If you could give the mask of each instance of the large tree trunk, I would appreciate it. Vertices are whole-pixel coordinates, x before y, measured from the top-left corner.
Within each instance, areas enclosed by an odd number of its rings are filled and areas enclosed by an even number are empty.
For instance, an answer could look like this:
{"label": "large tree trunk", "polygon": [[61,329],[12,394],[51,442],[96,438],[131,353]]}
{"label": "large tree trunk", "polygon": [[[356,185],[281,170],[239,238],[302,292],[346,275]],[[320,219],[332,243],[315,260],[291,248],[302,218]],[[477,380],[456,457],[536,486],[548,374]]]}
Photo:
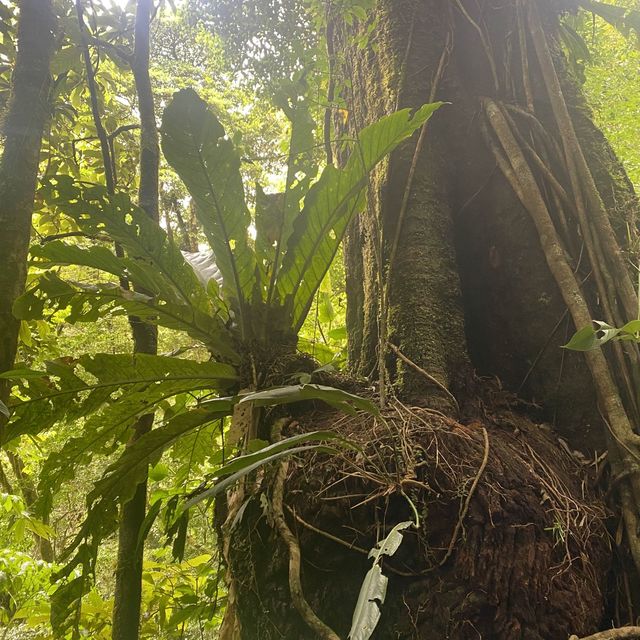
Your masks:
{"label": "large tree trunk", "polygon": [[[456,392],[467,352],[480,375],[498,376],[507,387],[544,407],[544,418],[554,422],[578,449],[604,447],[605,438],[590,377],[581,355],[559,350],[574,330],[559,288],[550,272],[531,217],[500,170],[483,136],[482,97],[489,96],[525,112],[512,116],[525,122],[529,111],[549,134],[549,146],[561,146],[545,87],[536,64],[524,3],[507,3],[499,9],[482,3],[464,4],[464,13],[451,3],[437,1],[418,4],[410,1],[380,3],[380,37],[376,38],[377,53],[346,50],[344,73],[353,84],[351,125],[355,128],[398,107],[416,107],[434,98],[448,102],[429,122],[425,145],[416,153],[416,141],[409,142],[376,177],[368,211],[353,227],[346,249],[350,325],[350,355],[357,372],[370,376],[377,360],[379,318],[377,284],[379,272],[391,271],[388,307],[389,341]],[[636,203],[632,188],[600,132],[594,126],[583,98],[565,71],[556,37],[557,13],[547,5],[548,31],[568,106],[602,196],[616,217],[615,228],[624,233],[635,225]],[[581,280],[586,279],[586,295],[595,302],[595,280],[586,254],[580,261],[581,245],[573,219],[565,241]],[[402,396],[416,399],[414,383],[405,381],[406,364],[394,358],[387,364]],[[374,265],[375,224],[382,227],[383,268]],[[390,266],[399,214],[407,189],[409,194],[397,250]],[[571,196],[565,169],[553,158],[544,158]],[[518,37],[521,20],[529,78],[524,82]],[[523,133],[537,149],[540,132],[523,126]],[[606,311],[593,303],[593,317],[616,322]],[[417,166],[412,182],[407,179],[412,162]],[[498,88],[493,77],[492,66],[496,69]]]}
{"label": "large tree trunk", "polygon": [[[353,224],[346,248],[351,366],[391,393],[385,422],[362,419],[344,424],[344,433],[364,446],[366,460],[307,462],[288,472],[283,514],[300,543],[302,562],[292,573],[295,556],[277,524],[281,495],[277,481],[262,484],[273,505],[274,523],[260,518],[260,500],[249,501],[229,557],[234,577],[242,638],[346,638],[359,586],[370,563],[361,555],[397,523],[412,518],[406,498],[410,497],[422,521],[387,567],[391,580],[376,638],[476,638],[551,640],[594,632],[605,621],[606,580],[611,561],[602,505],[576,481],[584,472],[561,452],[558,434],[574,449],[607,451],[621,502],[626,541],[640,569],[637,521],[640,487],[634,479],[639,440],[631,426],[638,416],[634,388],[638,349],[627,345],[581,355],[560,350],[572,332],[598,317],[618,326],[636,316],[637,303],[622,239],[635,232],[637,199],[616,158],[593,122],[579,89],[567,72],[558,37],[559,16],[570,2],[511,0],[496,4],[487,0],[378,0],[375,14],[376,25],[367,48],[353,42],[367,24],[333,29],[347,105],[349,137],[371,121],[399,107],[415,107],[435,99],[447,102],[427,125],[426,135],[410,141],[372,175],[366,212]],[[307,604],[334,631],[318,635],[311,615],[291,598],[299,572]],[[302,429],[333,423],[337,418],[306,414],[298,419]],[[554,422],[553,431],[534,422]]]}

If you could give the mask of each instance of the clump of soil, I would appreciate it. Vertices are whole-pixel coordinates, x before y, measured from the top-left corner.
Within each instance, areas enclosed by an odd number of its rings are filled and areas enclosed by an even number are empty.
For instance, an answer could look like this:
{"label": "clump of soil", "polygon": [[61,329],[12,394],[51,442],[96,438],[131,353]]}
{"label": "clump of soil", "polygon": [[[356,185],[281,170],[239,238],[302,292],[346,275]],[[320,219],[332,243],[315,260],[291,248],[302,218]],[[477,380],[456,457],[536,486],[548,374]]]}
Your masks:
{"label": "clump of soil", "polygon": [[[284,501],[289,527],[298,537],[302,554],[302,581],[306,599],[321,619],[346,639],[361,583],[370,566],[367,551],[399,522],[418,518],[419,527],[406,530],[400,550],[383,565],[390,581],[375,639],[420,639],[565,640],[570,634],[587,635],[598,628],[603,612],[605,583],[611,552],[602,503],[589,491],[583,467],[559,446],[551,431],[507,410],[489,419],[462,424],[434,411],[395,403],[379,418],[313,411],[301,415],[287,427],[290,433],[332,428],[361,448],[334,455],[316,454],[290,462]],[[239,608],[244,638],[315,638],[291,604],[288,579],[288,552],[269,522],[269,474],[262,479],[264,495],[257,489],[235,530],[230,560],[232,572],[239,584]]]}

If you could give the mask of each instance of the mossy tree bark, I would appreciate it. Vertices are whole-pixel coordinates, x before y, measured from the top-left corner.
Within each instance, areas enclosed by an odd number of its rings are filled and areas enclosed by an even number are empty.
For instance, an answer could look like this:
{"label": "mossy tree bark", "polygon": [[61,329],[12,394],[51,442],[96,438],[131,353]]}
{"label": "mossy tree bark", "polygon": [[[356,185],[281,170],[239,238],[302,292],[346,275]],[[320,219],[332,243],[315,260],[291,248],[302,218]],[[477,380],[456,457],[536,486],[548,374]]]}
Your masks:
{"label": "mossy tree bark", "polygon": [[[352,227],[346,246],[350,360],[357,373],[376,379],[381,374],[377,371],[381,314],[386,313],[387,341],[462,397],[462,402],[474,395],[474,385],[468,386],[472,366],[480,375],[497,376],[507,388],[542,406],[546,420],[553,421],[577,449],[603,447],[606,440],[591,378],[581,355],[560,350],[575,328],[542,249],[531,217],[504,175],[483,135],[484,119],[481,98],[489,96],[506,105],[558,228],[594,317],[615,323],[631,319],[620,302],[604,303],[598,293],[596,270],[580,235],[569,174],[561,154],[561,137],[530,34],[526,1],[509,2],[498,8],[481,2],[378,2],[374,49],[348,46],[353,30],[338,32],[343,79],[353,87],[345,96],[350,113],[350,132],[397,107],[415,107],[435,99],[447,102],[429,123],[424,145],[411,140],[373,177],[368,209]],[[567,2],[542,2],[540,6],[551,51],[573,125],[615,232],[624,240],[628,228],[634,229],[638,203],[624,171],[593,121],[579,89],[566,70],[557,31],[560,12],[571,8]],[[386,364],[392,381],[402,397],[423,402],[435,388],[387,349]],[[387,309],[380,310],[380,280],[389,282]],[[626,399],[630,399],[622,372],[619,377]],[[545,170],[556,178],[553,191]]]}

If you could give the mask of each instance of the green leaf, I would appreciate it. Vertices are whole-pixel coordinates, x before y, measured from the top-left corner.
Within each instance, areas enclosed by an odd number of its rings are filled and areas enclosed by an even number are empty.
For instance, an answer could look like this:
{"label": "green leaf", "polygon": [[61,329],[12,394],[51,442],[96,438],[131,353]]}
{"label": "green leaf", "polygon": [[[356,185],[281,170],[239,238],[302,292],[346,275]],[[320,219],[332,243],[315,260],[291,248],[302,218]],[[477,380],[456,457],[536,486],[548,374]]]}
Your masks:
{"label": "green leaf", "polygon": [[164,112],[162,122],[162,148],[167,161],[176,171],[185,184],[196,204],[196,214],[216,257],[216,263],[222,274],[224,295],[236,307],[241,325],[246,322],[245,309],[254,294],[256,286],[256,257],[248,242],[248,230],[251,219],[245,200],[244,189],[240,172],[240,158],[219,121],[193,89],[185,89],[176,93]]}
{"label": "green leaf", "polygon": [[275,453],[286,451],[301,443],[307,442],[328,441],[337,441],[341,446],[353,448],[354,445],[343,438],[338,434],[332,431],[324,430],[300,434],[286,438],[252,453],[241,456],[235,458],[218,469],[214,475],[220,477],[234,474],[255,462],[265,460]]}
{"label": "green leaf", "polygon": [[159,298],[121,288],[116,282],[91,285],[62,280],[55,272],[45,272],[30,289],[18,298],[13,308],[14,316],[27,320],[41,319],[45,309],[67,311],[66,321],[70,323],[85,322],[94,322],[103,316],[129,314],[143,319],[147,322],[186,332],[190,336],[202,342],[216,356],[236,363],[238,356],[231,346],[231,335],[219,317],[196,311],[190,306],[167,302]]}
{"label": "green leaf", "polygon": [[11,414],[9,409],[8,408],[4,403],[5,402],[0,401],[0,414],[4,415],[6,418],[10,418]]}
{"label": "green leaf", "polygon": [[301,384],[274,388],[263,391],[252,393],[243,397],[240,403],[252,403],[256,406],[274,406],[296,402],[312,400],[321,400],[334,407],[354,415],[358,409],[374,415],[379,415],[379,408],[369,400],[336,388],[315,384]]}
{"label": "green leaf", "polygon": [[212,499],[232,486],[240,479],[264,465],[278,460],[288,455],[293,455],[312,450],[332,454],[338,451],[329,447],[317,445],[308,445],[306,446],[296,447],[283,451],[274,454],[265,459],[261,459],[251,464],[244,467],[232,475],[225,478],[217,483],[212,487],[198,494],[189,500],[184,504],[183,509],[187,510],[205,500]]}
{"label": "green leaf", "polygon": [[364,129],[344,169],[327,166],[319,179],[308,192],[301,215],[294,221],[294,229],[288,243],[277,285],[280,303],[290,310],[292,326],[296,332],[300,329],[312,303],[315,294],[333,260],[351,219],[364,205],[364,191],[369,173],[378,163],[426,122],[442,103],[425,104],[412,115],[409,109],[401,110],[383,118]]}
{"label": "green leaf", "polygon": [[243,477],[265,464],[278,460],[285,456],[312,450],[329,453],[336,453],[335,449],[318,445],[295,446],[302,442],[331,440],[336,441],[342,446],[353,446],[336,433],[329,431],[319,431],[306,434],[299,434],[283,440],[264,448],[257,452],[238,457],[217,470],[216,477],[225,477],[213,486],[191,498],[184,505],[182,509],[186,510],[205,500],[213,498]]}
{"label": "green leaf", "polygon": [[148,477],[150,481],[155,482],[159,482],[165,479],[169,475],[170,471],[169,467],[165,463],[159,462],[154,465],[148,470]]}
{"label": "green leaf", "polygon": [[[64,552],[62,557],[67,557],[75,549],[76,553],[57,575],[59,579],[70,575],[79,564],[83,566],[81,579],[86,580],[93,567],[98,546],[102,540],[116,530],[118,505],[131,499],[138,485],[146,476],[149,463],[157,460],[165,449],[184,434],[209,421],[218,419],[231,411],[234,401],[230,398],[221,398],[208,402],[206,409],[199,408],[177,416],[166,424],[145,434],[131,446],[126,448],[118,460],[109,466],[87,497],[88,514],[72,544]],[[55,593],[58,609],[59,629],[68,623],[71,610],[77,603],[77,597],[69,598],[69,586],[64,585]],[[148,519],[143,523],[141,537],[148,532],[161,507],[158,501],[150,510]],[[77,595],[78,582],[72,590]]]}
{"label": "green leaf", "polygon": [[106,235],[121,246],[127,254],[126,258],[119,258],[103,245],[86,249],[56,241],[33,247],[32,254],[38,266],[45,267],[54,264],[75,264],[93,267],[121,277],[125,272],[131,283],[155,296],[161,296],[168,302],[190,306],[203,313],[212,314],[211,302],[205,290],[177,247],[168,238],[166,232],[141,209],[133,204],[125,193],[119,193],[111,197],[103,186],[75,182],[70,176],[54,176],[47,179],[40,191],[47,204],[74,220],[78,227],[90,237],[100,237]]}
{"label": "green leaf", "polygon": [[[307,194],[311,181],[315,178],[318,168],[314,152],[315,138],[314,133],[316,125],[310,113],[308,102],[304,96],[306,86],[304,81],[284,84],[275,97],[274,102],[286,115],[291,125],[291,131],[284,193],[279,195],[276,217],[268,208],[256,207],[256,247],[270,258],[272,253],[270,280],[266,303],[272,304],[278,270],[289,239],[293,231],[293,225],[300,212],[300,203]],[[265,227],[273,229],[272,233],[260,233]],[[262,221],[266,216],[269,222],[268,226]]]}
{"label": "green leaf", "polygon": [[93,540],[102,539],[114,530],[112,520],[103,516],[109,512],[109,505],[128,502],[133,496],[137,487],[147,476],[149,464],[153,464],[159,460],[163,452],[181,437],[203,425],[219,419],[231,413],[235,401],[231,398],[220,398],[207,403],[207,408],[197,408],[177,416],[163,425],[151,430],[125,449],[117,461],[110,465],[87,496],[89,512],[74,544],[79,544],[82,537],[91,536]]}
{"label": "green leaf", "polygon": [[126,257],[118,257],[106,246],[85,247],[56,241],[33,247],[31,253],[34,265],[42,269],[55,266],[72,265],[88,266],[110,274],[121,281],[124,277],[133,284],[136,292],[121,288],[116,282],[92,285],[64,282],[57,274],[47,273],[14,304],[14,313],[21,318],[41,318],[45,307],[70,308],[69,322],[90,322],[107,313],[129,313],[168,327],[184,330],[207,345],[215,356],[237,361],[237,356],[230,346],[230,335],[225,325],[229,318],[227,309],[216,296],[210,296],[191,266],[164,231],[139,208],[133,205],[126,194],[119,193],[110,197],[103,186],[76,182],[72,177],[59,175],[47,178],[41,189],[41,195],[50,207],[73,220],[76,225],[90,237],[109,237],[125,250]]}
{"label": "green leaf", "polygon": [[[81,604],[81,599],[85,592],[87,584],[87,579],[83,576],[78,576],[61,584],[54,593],[51,602],[51,623],[54,633],[54,637],[61,638],[70,637],[66,635],[72,628],[76,622],[70,612],[75,610],[79,611]],[[73,640],[80,637],[77,627],[71,631]]]}
{"label": "green leaf", "polygon": [[74,362],[52,361],[46,363],[46,370],[37,378],[30,369],[25,377],[20,370],[3,375],[14,378],[23,377],[19,390],[22,399],[11,403],[13,415],[5,434],[3,444],[23,434],[35,435],[61,421],[69,422],[86,417],[104,406],[111,412],[117,412],[129,400],[138,406],[138,414],[146,413],[160,399],[199,389],[223,389],[237,382],[237,374],[232,366],[212,361],[202,362],[172,357],[143,354],[98,354],[83,356]]}
{"label": "green leaf", "polygon": [[607,342],[617,337],[621,330],[610,326],[606,323],[599,321],[594,321],[598,328],[590,327],[592,326],[585,327],[576,332],[570,340],[563,348],[576,351],[588,351],[600,347]]}
{"label": "green leaf", "polygon": [[592,326],[588,326],[581,329],[575,333],[567,344],[563,345],[563,348],[576,351],[586,351],[591,350],[597,347],[597,332]]}
{"label": "green leaf", "polygon": [[109,466],[88,497],[88,501],[92,503],[105,500],[114,500],[125,501],[133,496],[136,485],[146,477],[148,465],[159,459],[163,452],[180,438],[203,425],[208,424],[232,413],[234,402],[233,398],[218,398],[207,403],[207,408],[197,408],[177,416],[164,425],[160,426],[145,434],[134,443],[126,448],[118,460]]}
{"label": "green leaf", "polygon": [[73,478],[78,468],[88,463],[95,455],[108,455],[128,438],[129,431],[140,416],[150,413],[158,403],[179,394],[227,387],[235,382],[235,370],[230,366],[213,362],[200,363],[190,360],[142,354],[130,355],[100,355],[86,356],[71,364],[56,362],[47,363],[47,377],[26,379],[19,389],[21,396],[29,398],[12,405],[14,413],[6,429],[5,440],[10,441],[24,434],[37,434],[61,421],[77,430],[59,449],[50,454],[43,466],[38,491],[37,513],[42,516],[50,512],[54,494],[64,481]]}
{"label": "green leaf", "polygon": [[633,335],[640,333],[640,320],[632,320],[624,325],[624,326],[620,328],[620,332],[623,333]]}

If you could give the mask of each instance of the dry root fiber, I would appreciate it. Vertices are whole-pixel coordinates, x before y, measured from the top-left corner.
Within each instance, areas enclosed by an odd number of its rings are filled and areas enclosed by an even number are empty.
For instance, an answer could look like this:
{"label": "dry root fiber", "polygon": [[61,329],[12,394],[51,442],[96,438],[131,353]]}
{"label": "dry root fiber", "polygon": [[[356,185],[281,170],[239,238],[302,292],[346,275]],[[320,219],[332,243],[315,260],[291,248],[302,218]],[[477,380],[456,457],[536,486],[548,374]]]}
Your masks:
{"label": "dry root fiber", "polygon": [[[331,457],[323,455],[292,461],[285,484],[284,503],[288,525],[300,543],[302,584],[307,602],[322,621],[346,638],[361,582],[370,564],[365,553],[398,522],[415,518],[414,506],[420,518],[419,530],[410,530],[396,555],[384,564],[390,582],[382,617],[374,638],[433,639],[564,640],[572,634],[587,635],[599,629],[604,609],[604,580],[610,561],[610,545],[604,522],[606,514],[600,502],[591,495],[579,464],[559,446],[550,430],[509,412],[484,421],[462,424],[426,409],[412,409],[395,402],[381,419],[328,413],[306,413],[288,427],[294,431],[333,427],[364,449]],[[290,604],[287,551],[265,513],[265,501],[255,498],[246,510],[231,556],[233,573],[243,584],[243,599],[239,604],[244,638],[311,638],[315,637]]]}

